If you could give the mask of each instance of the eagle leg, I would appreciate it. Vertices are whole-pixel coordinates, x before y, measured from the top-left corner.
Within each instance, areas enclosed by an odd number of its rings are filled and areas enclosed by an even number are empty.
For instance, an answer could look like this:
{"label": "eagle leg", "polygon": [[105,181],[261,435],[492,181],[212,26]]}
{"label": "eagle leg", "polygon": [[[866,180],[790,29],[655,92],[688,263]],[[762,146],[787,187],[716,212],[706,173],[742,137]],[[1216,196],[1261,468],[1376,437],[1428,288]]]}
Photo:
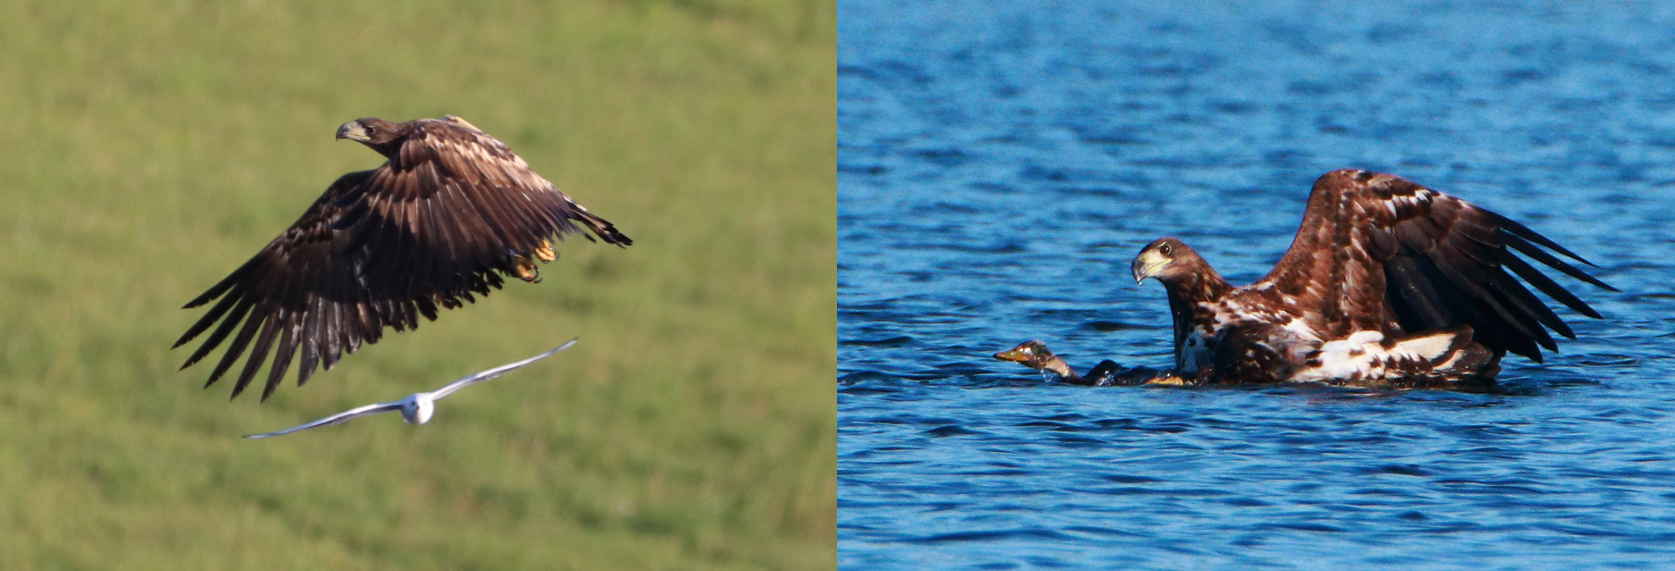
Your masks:
{"label": "eagle leg", "polygon": [[557,254],[549,240],[543,239],[538,247],[534,249],[534,256],[543,262],[551,262],[557,259]]}
{"label": "eagle leg", "polygon": [[513,261],[514,269],[514,273],[521,279],[531,284],[540,283],[543,278],[534,258],[530,256],[520,255],[515,257]]}

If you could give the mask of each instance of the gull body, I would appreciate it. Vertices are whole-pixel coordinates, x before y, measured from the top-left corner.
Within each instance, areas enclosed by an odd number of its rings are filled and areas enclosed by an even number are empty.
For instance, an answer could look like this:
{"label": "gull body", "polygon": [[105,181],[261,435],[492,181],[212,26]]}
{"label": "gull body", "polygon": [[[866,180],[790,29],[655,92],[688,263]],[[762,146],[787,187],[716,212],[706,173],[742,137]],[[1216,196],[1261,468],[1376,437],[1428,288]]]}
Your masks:
{"label": "gull body", "polygon": [[490,380],[510,371],[527,365],[569,348],[576,343],[578,339],[573,339],[556,348],[536,356],[471,375],[448,384],[434,391],[414,393],[397,401],[371,404],[346,411],[302,425],[274,432],[246,435],[250,440],[283,435],[308,429],[345,423],[356,418],[400,410],[404,422],[411,424],[425,424],[434,416],[435,402],[469,385]]}

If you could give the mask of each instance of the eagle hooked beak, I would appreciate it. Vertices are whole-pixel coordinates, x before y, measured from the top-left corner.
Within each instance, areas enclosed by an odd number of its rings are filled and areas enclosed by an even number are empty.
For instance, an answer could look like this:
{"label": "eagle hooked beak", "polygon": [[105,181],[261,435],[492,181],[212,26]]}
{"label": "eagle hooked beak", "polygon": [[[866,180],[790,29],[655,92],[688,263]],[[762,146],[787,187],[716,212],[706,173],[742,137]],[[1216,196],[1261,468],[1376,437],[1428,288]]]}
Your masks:
{"label": "eagle hooked beak", "polygon": [[346,139],[358,141],[364,141],[368,140],[364,127],[357,121],[352,121],[341,125],[336,134],[336,139]]}
{"label": "eagle hooked beak", "polygon": [[1135,258],[1131,265],[1131,271],[1137,285],[1141,284],[1145,278],[1154,278],[1169,263],[1170,259],[1153,250],[1147,250]]}

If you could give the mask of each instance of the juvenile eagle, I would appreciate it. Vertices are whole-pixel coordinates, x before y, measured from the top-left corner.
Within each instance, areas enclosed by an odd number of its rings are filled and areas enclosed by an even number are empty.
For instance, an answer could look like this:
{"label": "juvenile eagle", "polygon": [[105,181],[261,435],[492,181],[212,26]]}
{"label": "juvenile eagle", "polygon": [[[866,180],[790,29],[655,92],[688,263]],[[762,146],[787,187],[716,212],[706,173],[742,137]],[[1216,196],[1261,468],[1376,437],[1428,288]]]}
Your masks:
{"label": "juvenile eagle", "polygon": [[1151,277],[1164,284],[1173,317],[1175,366],[1180,374],[1207,383],[1248,383],[1309,381],[1415,387],[1494,378],[1500,360],[1508,351],[1541,362],[1541,349],[1558,350],[1547,328],[1574,340],[1573,330],[1511,274],[1583,315],[1599,319],[1601,314],[1510,251],[1508,247],[1574,278],[1611,291],[1617,290],[1542,249],[1538,245],[1593,267],[1590,262],[1515,221],[1396,176],[1356,170],[1337,170],[1324,175],[1315,182],[1299,231],[1288,251],[1270,273],[1252,285],[1236,288],[1219,276],[1196,252],[1176,238],[1163,238],[1146,245],[1130,266],[1137,283]]}
{"label": "juvenile eagle", "polygon": [[343,354],[378,341],[386,326],[401,331],[418,327],[420,315],[435,321],[439,308],[454,308],[502,286],[501,273],[533,283],[541,280],[535,260],[550,261],[557,257],[549,238],[574,233],[623,247],[633,242],[607,221],[591,213],[534,171],[505,145],[460,118],[451,116],[398,123],[367,117],[341,125],[335,137],[360,142],[388,159],[380,168],[342,175],[283,233],[233,273],[184,307],[194,308],[221,299],[173,345],[179,347],[220,322],[181,368],[191,367],[238,330],[205,386],[213,385],[248,348],[251,352],[231,394],[235,398],[245,389],[272,352],[274,358],[262,396],[263,401],[276,389],[299,348],[298,386],[306,383],[322,360],[329,371]]}

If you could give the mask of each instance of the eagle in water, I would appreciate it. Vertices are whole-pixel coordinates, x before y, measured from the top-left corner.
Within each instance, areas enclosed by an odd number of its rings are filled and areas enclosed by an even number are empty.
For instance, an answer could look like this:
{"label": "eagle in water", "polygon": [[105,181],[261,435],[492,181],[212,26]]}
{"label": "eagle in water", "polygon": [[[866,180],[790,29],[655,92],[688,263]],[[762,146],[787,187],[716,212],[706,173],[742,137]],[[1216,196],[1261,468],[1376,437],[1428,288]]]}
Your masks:
{"label": "eagle in water", "polygon": [[1164,285],[1173,318],[1175,367],[1180,375],[1209,384],[1303,381],[1398,387],[1441,387],[1454,383],[1493,380],[1507,351],[1541,363],[1541,349],[1558,350],[1549,329],[1574,340],[1572,329],[1512,275],[1586,317],[1600,318],[1600,314],[1508,248],[1574,278],[1613,292],[1617,290],[1542,248],[1591,266],[1595,265],[1513,220],[1393,175],[1341,169],[1321,176],[1314,184],[1300,229],[1288,251],[1267,275],[1252,285],[1234,288],[1179,238],[1162,238],[1145,246],[1131,265],[1137,284],[1151,277]]}
{"label": "eagle in water", "polygon": [[301,387],[321,363],[329,371],[343,354],[378,341],[386,326],[399,332],[419,326],[419,315],[435,321],[439,308],[454,308],[503,286],[502,273],[534,284],[542,279],[536,261],[549,262],[558,256],[548,238],[576,234],[624,247],[633,243],[606,220],[591,213],[534,171],[505,145],[464,120],[453,116],[398,123],[367,117],[341,125],[335,136],[364,144],[388,159],[380,168],[342,175],[284,232],[233,273],[185,306],[190,309],[221,299],[175,343],[178,348],[219,323],[181,368],[190,367],[231,337],[231,342],[204,387],[215,384],[248,349],[249,355],[231,394],[236,399],[272,354],[272,364],[262,396],[263,402],[274,392],[300,348],[297,382]]}

